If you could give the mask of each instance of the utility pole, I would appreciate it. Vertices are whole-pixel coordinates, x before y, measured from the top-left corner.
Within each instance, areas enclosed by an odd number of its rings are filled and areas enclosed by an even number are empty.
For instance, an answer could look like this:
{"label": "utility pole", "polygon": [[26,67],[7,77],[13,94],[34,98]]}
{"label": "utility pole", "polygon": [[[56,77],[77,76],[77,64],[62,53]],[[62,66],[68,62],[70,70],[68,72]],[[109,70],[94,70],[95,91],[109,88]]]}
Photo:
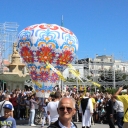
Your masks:
{"label": "utility pole", "polygon": [[113,76],[113,88],[115,88],[116,87],[115,82],[115,70],[114,61],[114,57],[112,55],[112,62],[113,68],[112,66]]}
{"label": "utility pole", "polygon": [[[93,81],[95,81],[95,74],[96,72],[95,73],[96,67],[95,69],[96,65],[96,61],[95,60],[97,56],[96,54],[94,61],[94,72],[93,77]],[[96,89],[97,89],[95,85],[95,91],[96,93]]]}
{"label": "utility pole", "polygon": [[[78,93],[78,78],[76,76],[76,80],[77,88],[77,95]],[[76,57],[76,58],[77,68],[78,66],[78,57]]]}

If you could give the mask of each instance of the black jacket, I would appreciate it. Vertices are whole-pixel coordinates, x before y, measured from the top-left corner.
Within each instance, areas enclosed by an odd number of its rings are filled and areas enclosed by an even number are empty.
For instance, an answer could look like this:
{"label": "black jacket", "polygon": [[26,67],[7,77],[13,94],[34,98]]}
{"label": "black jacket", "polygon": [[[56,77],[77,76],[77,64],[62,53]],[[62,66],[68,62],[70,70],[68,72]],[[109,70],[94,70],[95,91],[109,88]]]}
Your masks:
{"label": "black jacket", "polygon": [[[57,120],[57,121],[49,126],[47,127],[50,128],[61,128],[59,125],[59,120]],[[76,124],[72,122],[76,127],[77,128]]]}
{"label": "black jacket", "polygon": [[113,104],[112,100],[108,100],[110,101],[107,101],[106,105],[106,109],[107,115],[113,114],[114,113]]}

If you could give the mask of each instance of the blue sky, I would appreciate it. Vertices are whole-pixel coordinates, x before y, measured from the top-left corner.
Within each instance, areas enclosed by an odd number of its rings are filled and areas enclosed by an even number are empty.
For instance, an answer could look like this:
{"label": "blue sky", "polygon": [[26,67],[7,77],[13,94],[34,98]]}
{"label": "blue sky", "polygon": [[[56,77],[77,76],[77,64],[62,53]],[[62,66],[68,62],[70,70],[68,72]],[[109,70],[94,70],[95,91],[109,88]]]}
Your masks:
{"label": "blue sky", "polygon": [[18,32],[19,32],[26,27],[34,24],[43,23],[56,24],[60,25],[61,23],[61,15],[65,16],[64,17],[64,27],[65,27],[71,30],[77,37],[79,41],[79,48],[77,54],[78,58],[83,58],[90,57],[94,58],[96,54],[101,55],[114,55],[116,59],[121,59],[127,61],[128,59],[128,0],[0,0],[0,23],[9,22],[17,22],[19,25]]}

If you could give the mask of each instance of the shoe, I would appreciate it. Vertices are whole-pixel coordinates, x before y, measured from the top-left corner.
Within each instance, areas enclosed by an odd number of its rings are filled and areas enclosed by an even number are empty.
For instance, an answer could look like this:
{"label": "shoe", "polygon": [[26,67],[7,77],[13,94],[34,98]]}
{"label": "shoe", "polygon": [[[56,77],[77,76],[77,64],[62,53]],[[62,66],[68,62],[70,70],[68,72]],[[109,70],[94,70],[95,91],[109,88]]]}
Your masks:
{"label": "shoe", "polygon": [[31,124],[31,126],[37,126],[35,124]]}

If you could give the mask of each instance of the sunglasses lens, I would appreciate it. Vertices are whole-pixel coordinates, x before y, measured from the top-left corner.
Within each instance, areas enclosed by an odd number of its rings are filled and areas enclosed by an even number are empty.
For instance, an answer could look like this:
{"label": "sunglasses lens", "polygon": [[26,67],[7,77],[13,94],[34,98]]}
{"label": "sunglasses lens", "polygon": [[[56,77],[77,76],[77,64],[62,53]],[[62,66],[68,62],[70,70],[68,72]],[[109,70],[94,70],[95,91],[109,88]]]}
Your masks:
{"label": "sunglasses lens", "polygon": [[72,110],[72,108],[68,107],[60,107],[59,109],[60,111],[64,111],[65,109],[69,112],[73,111]]}
{"label": "sunglasses lens", "polygon": [[64,111],[66,109],[62,107],[59,108],[60,111]]}
{"label": "sunglasses lens", "polygon": [[68,107],[67,106],[67,111],[70,112],[72,111],[72,108]]}

